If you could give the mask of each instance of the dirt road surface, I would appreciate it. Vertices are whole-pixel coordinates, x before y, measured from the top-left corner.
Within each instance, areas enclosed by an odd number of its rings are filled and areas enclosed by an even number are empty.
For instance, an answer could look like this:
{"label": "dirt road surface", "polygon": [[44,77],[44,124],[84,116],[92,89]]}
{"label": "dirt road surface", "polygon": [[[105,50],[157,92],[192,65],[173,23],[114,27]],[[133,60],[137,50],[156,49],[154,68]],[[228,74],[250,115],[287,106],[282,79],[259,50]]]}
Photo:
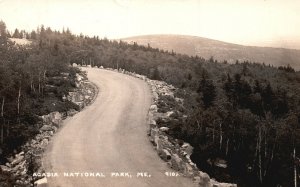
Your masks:
{"label": "dirt road surface", "polygon": [[[43,163],[47,172],[57,173],[58,177],[48,177],[48,186],[53,187],[149,187],[190,187],[195,185],[192,180],[181,176],[173,177],[166,176],[164,172],[173,172],[166,163],[160,159],[147,137],[147,114],[151,101],[151,97],[149,89],[146,82],[130,76],[111,71],[99,69],[85,68],[88,73],[88,79],[99,87],[99,93],[93,104],[87,107],[81,112],[72,117],[65,120],[62,128],[53,138],[50,143],[43,159]],[[141,172],[146,172],[149,174],[145,177],[136,177]],[[122,171],[124,176],[117,177],[117,175],[122,175]],[[87,178],[84,174],[89,173]],[[106,177],[99,177],[103,174]],[[80,174],[76,177],[76,172]]]}

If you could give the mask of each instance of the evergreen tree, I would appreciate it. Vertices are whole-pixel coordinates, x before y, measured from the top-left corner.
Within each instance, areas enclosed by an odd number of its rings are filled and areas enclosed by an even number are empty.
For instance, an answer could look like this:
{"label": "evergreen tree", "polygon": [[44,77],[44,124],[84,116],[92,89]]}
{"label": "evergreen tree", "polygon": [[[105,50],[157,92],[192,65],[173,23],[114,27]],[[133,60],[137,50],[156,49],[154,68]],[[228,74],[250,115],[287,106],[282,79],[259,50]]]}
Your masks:
{"label": "evergreen tree", "polygon": [[208,80],[204,77],[202,77],[202,81],[201,79],[198,89],[198,93],[201,93],[202,95],[201,100],[202,98],[203,103],[205,108],[207,108],[213,105],[213,101],[215,100],[217,94],[216,93],[216,88],[211,80]]}
{"label": "evergreen tree", "polygon": [[20,33],[18,29],[16,28],[13,35],[11,36],[14,38],[20,38]]}

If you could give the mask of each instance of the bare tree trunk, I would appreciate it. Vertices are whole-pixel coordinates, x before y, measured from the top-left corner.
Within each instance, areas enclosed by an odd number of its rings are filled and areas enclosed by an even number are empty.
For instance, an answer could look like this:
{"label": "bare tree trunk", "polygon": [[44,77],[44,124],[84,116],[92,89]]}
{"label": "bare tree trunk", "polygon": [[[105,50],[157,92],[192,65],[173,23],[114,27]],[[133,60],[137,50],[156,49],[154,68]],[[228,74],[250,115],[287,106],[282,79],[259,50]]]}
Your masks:
{"label": "bare tree trunk", "polygon": [[258,152],[259,156],[258,154],[259,158],[259,177],[261,184],[262,182],[262,165],[261,150],[261,140],[262,142],[261,135],[261,127],[259,127],[259,147]]}
{"label": "bare tree trunk", "polygon": [[31,77],[30,84],[30,91],[33,91],[33,79]]}
{"label": "bare tree trunk", "polygon": [[267,153],[267,134],[265,131],[264,142],[264,155],[266,159]]}
{"label": "bare tree trunk", "polygon": [[7,122],[6,135],[8,138],[9,134],[9,119]]}
{"label": "bare tree trunk", "polygon": [[1,113],[1,119],[2,117],[3,121],[1,124],[1,144],[3,144],[4,140],[4,134],[3,136],[4,126],[4,122],[5,124],[4,117],[4,109],[5,97],[2,97]]}
{"label": "bare tree trunk", "polygon": [[294,159],[294,187],[297,187],[297,169],[295,161],[296,159],[296,149],[294,145],[293,155]]}
{"label": "bare tree trunk", "polygon": [[38,85],[39,95],[41,92],[41,80],[40,75],[41,73],[39,71],[38,76],[38,83],[39,81]]}
{"label": "bare tree trunk", "polygon": [[17,113],[19,116],[20,112],[20,104],[21,90],[21,84],[19,84],[19,89],[17,101]]}
{"label": "bare tree trunk", "polygon": [[44,93],[44,88],[46,81],[46,74],[47,70],[44,70],[43,75],[43,79],[42,92],[42,96]]}
{"label": "bare tree trunk", "polygon": [[5,97],[2,97],[2,101],[1,110],[1,116],[3,119],[4,115],[4,109]]}
{"label": "bare tree trunk", "polygon": [[229,145],[229,143],[230,139],[228,137],[226,144],[226,157],[228,155]]}
{"label": "bare tree trunk", "polygon": [[4,140],[4,123],[2,123],[1,126],[1,146],[3,144]]}
{"label": "bare tree trunk", "polygon": [[222,148],[223,137],[222,134],[222,124],[221,122],[219,126],[220,128],[220,151]]}
{"label": "bare tree trunk", "polygon": [[214,123],[213,130],[213,144],[215,140],[215,125]]}

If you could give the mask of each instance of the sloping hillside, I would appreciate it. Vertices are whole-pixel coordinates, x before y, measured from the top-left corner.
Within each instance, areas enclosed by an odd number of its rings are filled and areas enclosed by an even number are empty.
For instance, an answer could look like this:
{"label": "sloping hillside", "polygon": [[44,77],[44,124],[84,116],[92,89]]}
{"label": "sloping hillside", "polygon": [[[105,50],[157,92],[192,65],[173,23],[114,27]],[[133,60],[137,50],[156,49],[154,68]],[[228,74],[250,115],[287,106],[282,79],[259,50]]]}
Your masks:
{"label": "sloping hillside", "polygon": [[175,35],[146,35],[144,36],[139,36],[127,38],[122,39],[122,40],[130,43],[135,42],[142,45],[146,45],[150,44],[151,47],[158,48],[171,51],[172,49],[176,52],[195,56],[196,55],[201,56],[208,59],[212,56],[216,59],[220,61],[226,60],[231,63],[235,62],[236,60],[243,61],[251,61],[274,65],[275,66],[288,65],[288,64],[298,70],[300,69],[300,50],[279,48],[263,47],[246,46],[229,43],[224,42],[200,37],[193,36]]}

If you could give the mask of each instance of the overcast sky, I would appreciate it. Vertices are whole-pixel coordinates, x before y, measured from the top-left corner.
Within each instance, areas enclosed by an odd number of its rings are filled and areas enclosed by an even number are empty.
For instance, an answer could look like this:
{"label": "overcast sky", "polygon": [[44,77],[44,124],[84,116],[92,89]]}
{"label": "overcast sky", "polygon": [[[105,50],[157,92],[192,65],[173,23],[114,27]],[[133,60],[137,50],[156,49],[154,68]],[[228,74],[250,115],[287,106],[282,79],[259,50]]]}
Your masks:
{"label": "overcast sky", "polygon": [[110,38],[110,39],[149,34],[178,34],[200,36],[239,44],[252,45],[300,48],[300,0],[0,0],[0,19],[5,21],[9,30],[14,30],[16,27],[20,29],[30,30],[34,29],[39,25],[43,24],[52,28],[62,30],[63,27],[69,27],[72,32],[77,34],[81,33],[89,35],[97,35]]}

